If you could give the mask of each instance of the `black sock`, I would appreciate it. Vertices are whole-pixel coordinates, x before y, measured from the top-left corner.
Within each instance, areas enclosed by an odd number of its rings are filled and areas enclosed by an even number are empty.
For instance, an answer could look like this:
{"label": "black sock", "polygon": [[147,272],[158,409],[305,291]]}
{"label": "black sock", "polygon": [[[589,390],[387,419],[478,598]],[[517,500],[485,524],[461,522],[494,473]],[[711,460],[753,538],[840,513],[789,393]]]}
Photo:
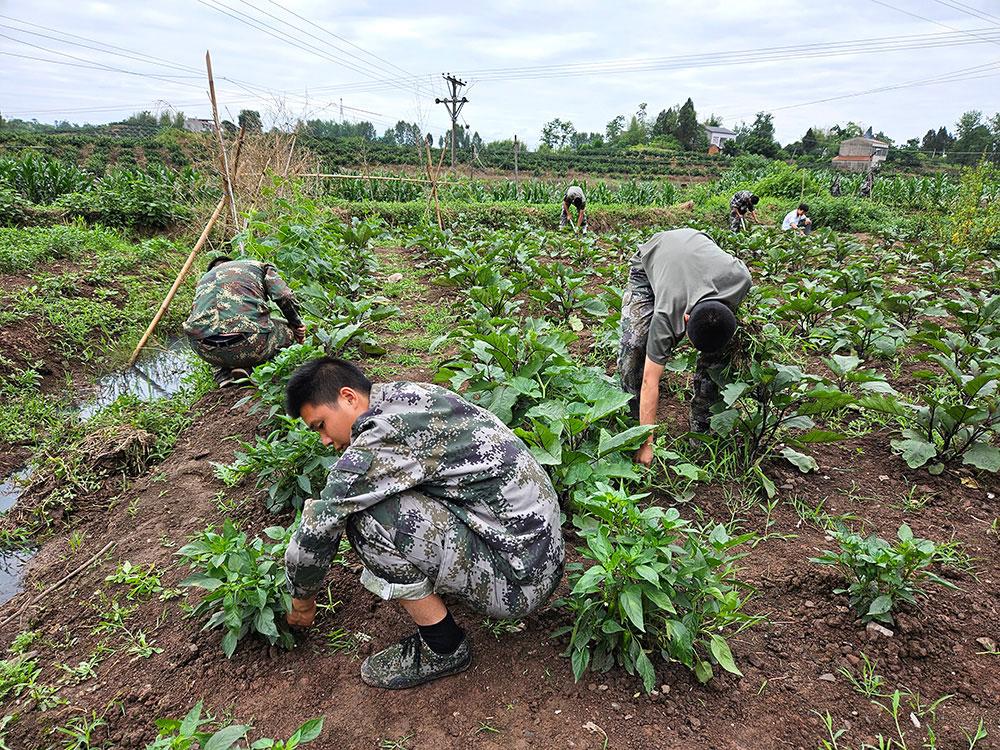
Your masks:
{"label": "black sock", "polygon": [[431,650],[440,655],[448,655],[454,653],[465,636],[465,631],[456,624],[449,610],[443,619],[437,623],[426,626],[418,626],[419,632],[423,640]]}

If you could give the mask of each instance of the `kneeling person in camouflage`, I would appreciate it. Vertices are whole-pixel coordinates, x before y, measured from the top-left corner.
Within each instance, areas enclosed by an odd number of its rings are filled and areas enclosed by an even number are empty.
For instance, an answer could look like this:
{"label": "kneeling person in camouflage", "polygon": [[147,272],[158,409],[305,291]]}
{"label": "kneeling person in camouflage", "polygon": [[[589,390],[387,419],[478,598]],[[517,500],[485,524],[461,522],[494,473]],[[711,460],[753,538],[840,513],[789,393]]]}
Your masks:
{"label": "kneeling person in camouflage", "polygon": [[289,380],[286,396],[287,414],[301,418],[329,444],[342,452],[319,499],[308,502],[284,558],[294,607],[287,617],[290,625],[310,626],[316,613],[315,597],[337,552],[342,531],[364,565],[360,583],[383,599],[397,599],[414,620],[418,631],[365,660],[360,671],[365,684],[388,688],[405,688],[465,670],[472,660],[468,640],[446,607],[441,595],[451,595],[493,618],[521,617],[544,604],[562,578],[564,555],[557,498],[549,478],[524,444],[495,415],[436,385],[407,382],[372,384],[355,365],[337,358],[324,357],[302,364]]}
{"label": "kneeling person in camouflage", "polygon": [[[196,354],[213,367],[213,377],[220,388],[232,384],[236,378],[249,376],[248,370],[271,359],[282,349],[297,341],[302,344],[305,333],[293,292],[280,276],[273,265],[250,259],[233,260],[225,256],[218,256],[210,262],[206,273],[197,284],[192,312],[183,327]],[[271,318],[267,300],[273,300],[287,319]]]}
{"label": "kneeling person in camouflage", "polygon": [[[710,426],[710,407],[720,399],[715,376],[731,362],[732,353],[731,340],[738,325],[734,313],[751,288],[751,277],[746,265],[720,248],[707,234],[688,228],[659,232],[640,247],[631,261],[629,277],[623,295],[618,373],[622,391],[633,396],[631,403],[632,414],[644,425],[656,425],[659,399],[659,384],[670,350],[686,336],[698,352],[689,420],[691,432],[708,433]],[[635,460],[647,466],[651,464],[653,435],[636,453]]]}

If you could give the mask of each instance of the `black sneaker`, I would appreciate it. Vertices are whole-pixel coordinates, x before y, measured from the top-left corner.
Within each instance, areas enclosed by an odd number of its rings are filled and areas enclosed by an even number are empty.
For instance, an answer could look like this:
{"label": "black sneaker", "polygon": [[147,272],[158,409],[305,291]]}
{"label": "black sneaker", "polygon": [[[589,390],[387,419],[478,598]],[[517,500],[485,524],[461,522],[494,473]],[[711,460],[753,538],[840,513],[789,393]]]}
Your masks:
{"label": "black sneaker", "polygon": [[361,666],[361,678],[367,685],[391,689],[406,689],[432,680],[462,672],[471,665],[471,654],[467,637],[463,637],[462,641],[452,654],[440,655],[430,649],[418,632],[403,639],[395,645],[367,658]]}

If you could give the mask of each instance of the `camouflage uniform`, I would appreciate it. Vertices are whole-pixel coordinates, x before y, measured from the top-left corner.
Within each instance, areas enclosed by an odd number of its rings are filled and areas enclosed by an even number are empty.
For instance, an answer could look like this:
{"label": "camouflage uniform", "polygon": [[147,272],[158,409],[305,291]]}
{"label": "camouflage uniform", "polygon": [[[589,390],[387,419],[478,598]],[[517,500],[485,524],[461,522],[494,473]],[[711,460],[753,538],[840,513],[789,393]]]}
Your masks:
{"label": "camouflage uniform", "polygon": [[730,202],[730,228],[732,232],[740,232],[742,225],[741,214],[745,216],[747,213],[754,210],[754,206],[751,200],[753,196],[752,192],[748,190],[741,190],[734,194]]}
{"label": "camouflage uniform", "polygon": [[[647,343],[656,306],[656,296],[642,261],[641,250],[632,258],[629,275],[622,301],[620,349],[617,365],[621,389],[634,397],[630,405],[633,416],[638,416],[638,405],[647,354]],[[707,433],[710,427],[711,408],[719,399],[718,379],[721,373],[731,362],[735,349],[735,338],[718,352],[708,353],[699,351],[697,355],[689,417],[691,431]],[[749,286],[749,274],[743,265],[747,286],[735,295],[734,301],[726,303],[733,306],[743,299]],[[664,234],[691,236],[692,230],[675,230]],[[685,309],[691,309],[699,299],[683,300]],[[658,234],[647,245],[656,243]],[[670,290],[665,289],[660,292],[669,295]]]}
{"label": "camouflage uniform", "polygon": [[434,593],[455,595],[491,617],[520,617],[545,603],[562,577],[564,553],[557,499],[549,478],[523,443],[494,415],[446,389],[430,384],[398,382],[373,385],[367,410],[353,425],[350,446],[330,471],[328,482],[319,499],[308,503],[285,556],[289,589],[294,597],[303,599],[315,596],[338,549],[340,534],[346,529],[350,543],[364,565],[361,584],[384,599],[421,599]]}
{"label": "camouflage uniform", "polygon": [[586,201],[582,189],[577,186],[570,186],[565,193],[563,201],[559,228],[562,229],[569,225],[573,225],[568,209],[569,204],[573,205],[584,216],[580,225],[581,232],[586,233],[588,224],[585,209]]}
{"label": "camouflage uniform", "polygon": [[839,173],[835,178],[831,186],[830,191],[831,196],[836,197],[840,197],[842,188],[841,187],[841,181]]}
{"label": "camouflage uniform", "polygon": [[871,198],[871,196],[874,184],[874,171],[868,171],[865,178],[860,187],[860,197],[865,198]]}
{"label": "camouflage uniform", "polygon": [[[293,292],[281,278],[274,266],[249,259],[241,259],[220,264],[205,274],[196,287],[193,309],[184,327],[192,348],[202,359],[215,367],[217,380],[231,368],[250,368],[269,360],[280,350],[294,343],[294,329],[302,325]],[[272,299],[288,319],[271,318],[267,301]]]}

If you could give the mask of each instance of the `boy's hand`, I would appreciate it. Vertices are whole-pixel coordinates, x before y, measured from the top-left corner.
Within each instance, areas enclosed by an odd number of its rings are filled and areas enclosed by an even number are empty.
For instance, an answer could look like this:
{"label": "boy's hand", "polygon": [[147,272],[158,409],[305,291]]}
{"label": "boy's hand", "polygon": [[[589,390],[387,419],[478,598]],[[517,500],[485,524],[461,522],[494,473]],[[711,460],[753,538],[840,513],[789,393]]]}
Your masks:
{"label": "boy's hand", "polygon": [[316,601],[315,597],[308,599],[292,599],[292,610],[286,614],[286,620],[289,625],[299,627],[307,627],[312,625],[317,611]]}

